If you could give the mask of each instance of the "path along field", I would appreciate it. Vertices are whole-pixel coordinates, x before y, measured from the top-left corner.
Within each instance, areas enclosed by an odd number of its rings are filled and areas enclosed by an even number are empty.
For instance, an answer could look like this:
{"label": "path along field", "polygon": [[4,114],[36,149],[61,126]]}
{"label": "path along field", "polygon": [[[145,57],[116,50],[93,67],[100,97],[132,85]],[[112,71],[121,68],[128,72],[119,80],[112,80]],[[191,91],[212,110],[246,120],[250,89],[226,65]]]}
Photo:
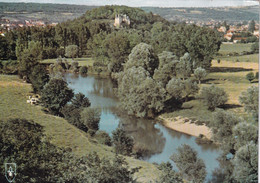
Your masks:
{"label": "path along field", "polygon": [[[57,146],[67,148],[65,147],[71,148],[73,153],[74,153],[78,156],[84,156],[91,152],[96,151],[101,157],[105,157],[107,158],[111,157],[115,154],[111,152],[114,150],[110,147],[99,144],[93,139],[88,137],[87,134],[81,131],[72,125],[62,118],[46,114],[41,110],[41,106],[36,106],[25,103],[28,97],[32,91],[31,85],[24,83],[16,76],[0,75],[0,109],[1,113],[0,118],[0,122],[6,120],[10,118],[24,118],[29,120],[33,120],[44,127],[45,133],[47,137],[51,138],[51,142]],[[160,174],[160,172],[153,164],[128,157],[126,157],[127,163],[128,161],[130,167],[136,167],[140,166],[143,168],[138,171],[135,175],[139,181],[143,182],[147,182],[154,181]]]}

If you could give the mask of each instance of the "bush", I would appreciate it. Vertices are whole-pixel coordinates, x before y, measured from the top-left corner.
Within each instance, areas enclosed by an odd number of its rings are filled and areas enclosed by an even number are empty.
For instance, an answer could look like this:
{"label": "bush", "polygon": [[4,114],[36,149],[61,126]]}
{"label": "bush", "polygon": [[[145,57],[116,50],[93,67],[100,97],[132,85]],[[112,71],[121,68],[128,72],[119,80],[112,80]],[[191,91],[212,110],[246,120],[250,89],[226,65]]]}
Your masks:
{"label": "bush", "polygon": [[224,89],[216,87],[217,86],[212,85],[209,87],[203,87],[201,92],[201,96],[203,99],[205,103],[208,107],[208,109],[214,111],[216,107],[222,105],[226,103],[228,99],[228,96],[224,90]]}
{"label": "bush", "polygon": [[97,130],[99,130],[99,124],[101,113],[101,111],[99,109],[95,108],[85,108],[81,113],[81,120],[83,123],[88,129],[88,133],[92,136],[96,133]]}
{"label": "bush", "polygon": [[79,69],[80,74],[84,74],[83,75],[88,73],[88,67],[87,66],[84,66],[80,67],[80,71]]}
{"label": "bush", "polygon": [[98,131],[95,136],[95,137],[98,141],[100,143],[105,145],[110,146],[112,145],[112,141],[110,136],[104,131]]}
{"label": "bush", "polygon": [[249,72],[246,76],[246,79],[250,81],[251,82],[255,77],[253,72]]}
{"label": "bush", "polygon": [[112,132],[113,136],[112,137],[112,141],[115,146],[115,152],[121,154],[126,155],[130,155],[132,152],[133,147],[134,143],[132,138],[126,135],[126,132],[124,130],[117,128],[116,130]]}
{"label": "bush", "polygon": [[255,79],[259,79],[259,72],[256,72],[255,77]]}
{"label": "bush", "polygon": [[61,79],[53,78],[45,85],[41,93],[41,103],[42,103],[44,107],[48,108],[49,112],[53,114],[57,115],[61,114],[61,110],[66,104],[68,102],[72,99],[74,95],[73,91],[69,88],[68,89],[68,84],[63,80]]}

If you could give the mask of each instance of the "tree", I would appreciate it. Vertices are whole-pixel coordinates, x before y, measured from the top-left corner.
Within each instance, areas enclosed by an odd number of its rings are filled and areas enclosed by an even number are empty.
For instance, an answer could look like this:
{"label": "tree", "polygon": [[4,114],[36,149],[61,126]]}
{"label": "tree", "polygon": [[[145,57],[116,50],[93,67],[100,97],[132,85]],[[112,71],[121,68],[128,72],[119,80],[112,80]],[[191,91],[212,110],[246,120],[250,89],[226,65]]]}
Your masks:
{"label": "tree", "polygon": [[242,92],[239,98],[239,102],[244,105],[244,107],[245,111],[251,113],[256,120],[257,122],[258,120],[258,115],[259,107],[258,109],[259,103],[258,96],[259,88],[256,86],[252,86],[248,88],[247,91]]}
{"label": "tree", "polygon": [[45,108],[46,107],[49,111],[49,112],[56,115],[60,115],[61,114],[61,110],[63,106],[72,99],[74,95],[72,90],[68,88],[68,85],[64,80],[60,79],[52,78],[44,87],[41,94],[41,102]]}
{"label": "tree", "polygon": [[239,182],[248,182],[257,183],[258,181],[258,145],[254,144],[253,142],[249,142],[248,144],[241,147],[237,152],[233,161],[232,162],[234,165],[233,175],[235,179]]}
{"label": "tree", "polygon": [[188,80],[183,81],[183,89],[182,94],[185,99],[186,103],[187,102],[190,95],[195,95],[197,92],[198,94],[199,88],[196,82],[194,82],[190,79],[186,79]]}
{"label": "tree", "polygon": [[139,44],[133,48],[126,63],[124,67],[124,70],[126,70],[132,67],[142,67],[151,74],[149,75],[152,76],[154,72],[154,70],[158,67],[159,61],[158,63],[158,58],[155,54],[153,48],[149,45],[145,43],[141,43]]}
{"label": "tree", "polygon": [[[55,146],[50,143],[44,133],[43,127],[31,121],[24,119],[10,119],[9,121],[0,121],[0,159],[1,163],[0,168],[4,171],[4,162],[15,162],[18,166],[18,176],[14,177],[16,182],[44,182],[48,183],[55,182],[87,182],[85,174],[86,170],[85,166],[81,166],[80,160],[70,154],[66,151]],[[0,182],[6,182],[5,176],[1,172],[0,177]],[[78,173],[73,173],[75,171]]]}
{"label": "tree", "polygon": [[178,76],[184,80],[186,78],[190,77],[190,76],[192,72],[192,61],[190,56],[189,53],[185,53],[183,57],[180,58],[180,62],[177,65],[177,76]]}
{"label": "tree", "polygon": [[125,131],[121,129],[117,128],[116,130],[112,132],[112,141],[115,147],[115,152],[124,155],[131,155],[134,143],[133,139],[131,137],[127,136]]}
{"label": "tree", "polygon": [[104,131],[101,130],[99,131],[95,134],[95,139],[97,139],[99,143],[109,146],[112,146],[112,140],[108,133]]}
{"label": "tree", "polygon": [[241,122],[240,118],[233,114],[222,110],[218,110],[214,115],[214,120],[212,120],[209,124],[210,128],[211,127],[213,134],[213,139],[217,142],[221,143],[222,145],[222,149],[223,149],[228,152],[231,150],[233,151],[234,147],[234,143],[235,143],[233,134],[232,129],[234,126]]}
{"label": "tree", "polygon": [[88,67],[86,66],[81,66],[79,71],[81,75],[86,75],[88,72]]}
{"label": "tree", "polygon": [[177,152],[171,156],[171,158],[174,162],[182,175],[189,180],[194,182],[195,183],[203,183],[205,179],[206,175],[206,168],[204,163],[203,160],[197,157],[197,152],[190,147],[189,145],[184,144],[180,147],[178,147]]}
{"label": "tree", "polygon": [[245,122],[240,122],[242,123],[238,123],[233,129],[233,133],[235,144],[235,150],[237,150],[241,147],[248,144],[250,142],[252,142],[256,144],[258,143],[258,127],[255,125],[251,123]]}
{"label": "tree", "polygon": [[201,84],[201,80],[204,79],[207,75],[207,74],[206,70],[200,67],[199,67],[195,69],[194,72],[194,76],[199,82],[199,84]]}
{"label": "tree", "polygon": [[86,108],[80,113],[81,119],[81,120],[83,123],[88,129],[88,131],[92,137],[96,132],[98,129],[99,131],[99,125],[101,113],[99,109],[95,108]]}
{"label": "tree", "polygon": [[182,94],[184,87],[183,83],[180,79],[176,78],[172,78],[168,83],[166,86],[166,89],[169,94],[175,98],[180,100],[181,98],[182,100]]}
{"label": "tree", "polygon": [[165,89],[161,85],[148,76],[151,75],[142,67],[132,67],[123,72],[121,76],[119,76],[118,83],[118,96],[121,102],[122,107],[127,111],[129,115],[134,115],[138,117],[152,117],[156,114],[163,110],[166,93]]}
{"label": "tree", "polygon": [[125,63],[127,59],[127,58],[131,51],[129,38],[128,38],[127,34],[122,31],[118,31],[120,32],[113,32],[107,36],[104,42],[108,55],[109,58],[112,65],[111,71],[114,72],[119,72],[123,70],[123,63]]}
{"label": "tree", "polygon": [[85,95],[81,93],[77,93],[77,95],[76,93],[73,99],[72,97],[71,104],[71,105],[75,107],[76,108],[85,108],[90,106],[91,104],[89,100]]}
{"label": "tree", "polygon": [[165,87],[167,83],[168,83],[170,79],[176,76],[176,67],[178,63],[179,62],[177,57],[171,52],[169,52],[163,51],[162,53],[158,55],[159,59],[159,65],[157,69],[156,68],[153,77],[153,79],[157,81],[157,82],[161,82],[163,85]]}
{"label": "tree", "polygon": [[138,172],[139,168],[129,168],[128,164],[123,157],[116,155],[113,157],[112,162],[110,159],[106,158],[102,158],[102,159],[98,156],[96,152],[93,153],[88,155],[86,161],[87,168],[88,181],[84,181],[86,182],[90,182],[111,183],[119,183],[117,182],[123,183],[127,183],[134,182],[133,173]]}
{"label": "tree", "polygon": [[70,58],[74,58],[78,56],[78,46],[76,45],[70,45],[66,47],[65,52],[65,56]]}
{"label": "tree", "polygon": [[49,78],[48,74],[45,67],[45,66],[39,64],[37,65],[32,68],[32,72],[29,75],[29,79],[32,84],[33,89],[35,93],[37,92],[41,92],[41,91],[44,87],[47,82],[48,84]]}
{"label": "tree", "polygon": [[201,95],[200,95],[203,99],[205,103],[208,107],[208,109],[214,111],[216,107],[221,106],[219,105],[224,105],[227,101],[228,100],[228,96],[225,91],[221,88],[216,87],[215,85],[211,85],[210,87],[203,87],[201,91]]}
{"label": "tree", "polygon": [[25,50],[21,53],[21,55],[19,59],[19,75],[22,77],[27,76],[25,77],[29,78],[29,76],[33,67],[38,64],[38,60],[37,59],[30,51],[30,50],[27,49]]}
{"label": "tree", "polygon": [[246,79],[250,81],[250,82],[254,79],[255,79],[254,73],[253,72],[250,72],[246,75]]}
{"label": "tree", "polygon": [[248,31],[250,32],[254,32],[255,28],[255,21],[253,20],[251,20],[249,24]]}
{"label": "tree", "polygon": [[183,181],[179,174],[173,170],[172,169],[172,165],[168,162],[166,163],[161,163],[158,168],[158,169],[162,171],[162,173],[157,182],[158,183],[183,183]]}

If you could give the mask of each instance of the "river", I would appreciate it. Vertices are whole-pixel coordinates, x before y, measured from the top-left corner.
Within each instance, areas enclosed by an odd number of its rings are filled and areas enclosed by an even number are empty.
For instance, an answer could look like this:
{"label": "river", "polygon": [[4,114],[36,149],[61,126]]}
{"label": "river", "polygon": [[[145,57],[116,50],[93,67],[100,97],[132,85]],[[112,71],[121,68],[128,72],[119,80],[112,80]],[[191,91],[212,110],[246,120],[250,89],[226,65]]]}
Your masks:
{"label": "river", "polygon": [[95,76],[91,76],[83,77],[69,73],[64,76],[70,88],[74,89],[74,93],[80,92],[86,95],[89,99],[91,103],[91,107],[96,107],[101,108],[102,112],[101,111],[100,130],[106,131],[111,136],[113,130],[114,130],[118,127],[123,128],[135,140],[135,149],[143,149],[144,155],[143,160],[153,163],[154,162],[158,163],[170,161],[175,169],[177,169],[170,157],[181,144],[188,144],[198,152],[198,156],[204,160],[207,172],[207,179],[210,179],[212,171],[220,165],[216,159],[219,156],[220,152],[216,146],[211,144],[199,145],[195,142],[195,137],[184,134],[167,128],[153,120],[141,119],[129,116],[124,112],[120,111],[118,107],[119,102],[113,91],[113,84],[111,80],[107,78],[102,78]]}

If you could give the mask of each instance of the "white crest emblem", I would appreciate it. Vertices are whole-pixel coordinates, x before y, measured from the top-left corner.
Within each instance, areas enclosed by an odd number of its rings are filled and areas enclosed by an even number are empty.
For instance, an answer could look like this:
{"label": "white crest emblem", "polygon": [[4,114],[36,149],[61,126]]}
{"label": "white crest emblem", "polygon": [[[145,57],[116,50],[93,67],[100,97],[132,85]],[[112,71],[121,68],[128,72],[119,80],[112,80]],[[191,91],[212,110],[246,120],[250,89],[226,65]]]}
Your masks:
{"label": "white crest emblem", "polygon": [[14,181],[16,174],[16,163],[5,163],[5,176],[8,182],[10,183]]}

